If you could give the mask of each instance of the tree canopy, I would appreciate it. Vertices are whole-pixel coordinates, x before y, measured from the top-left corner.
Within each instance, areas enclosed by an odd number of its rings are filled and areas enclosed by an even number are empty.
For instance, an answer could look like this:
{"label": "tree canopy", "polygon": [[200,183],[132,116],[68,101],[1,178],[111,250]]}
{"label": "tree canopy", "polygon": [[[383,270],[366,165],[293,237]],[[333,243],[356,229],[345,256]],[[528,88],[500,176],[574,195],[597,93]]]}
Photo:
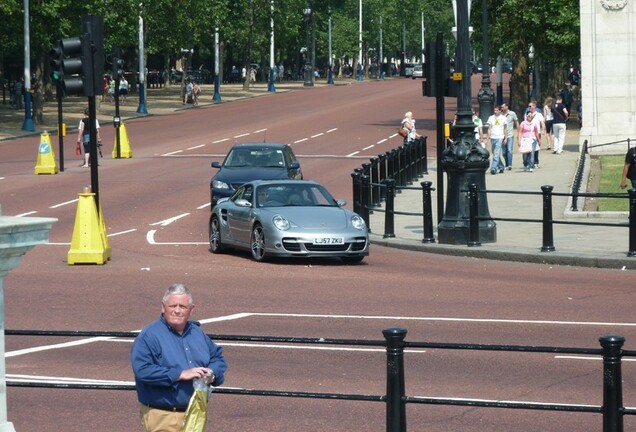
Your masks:
{"label": "tree canopy", "polygon": [[[214,59],[214,31],[218,27],[223,50],[222,64],[225,71],[236,65],[246,65],[250,63],[269,65],[270,24],[272,5],[274,10],[275,64],[283,63],[288,71],[299,69],[302,63],[300,48],[306,45],[307,24],[313,23],[312,44],[315,48],[313,61],[318,69],[327,68],[329,44],[328,23],[331,17],[332,53],[337,62],[348,60],[352,66],[358,59],[359,7],[362,3],[362,46],[365,65],[379,61],[381,28],[383,61],[394,61],[402,50],[406,52],[408,61],[421,61],[421,23],[423,18],[426,40],[434,41],[438,32],[443,32],[450,58],[454,55],[455,41],[450,31],[454,20],[451,0],[261,0],[203,0],[138,2],[144,0],[30,0],[30,37],[32,69],[41,68],[41,87],[47,84],[47,53],[58,39],[80,35],[81,16],[88,13],[104,16],[105,38],[105,53],[110,53],[113,46],[123,47],[129,68],[136,68],[139,16],[143,16],[145,28],[145,51],[149,58],[159,64],[152,67],[165,70],[182,57],[181,49],[192,50],[192,67],[202,66],[213,71]],[[519,0],[487,1],[488,29],[491,60],[499,56],[512,60],[514,67],[513,81],[518,88],[512,90],[518,98],[526,97],[531,64],[530,53],[532,46],[534,66],[543,71],[553,71],[546,78],[557,83],[545,85],[546,92],[561,84],[562,77],[556,72],[568,64],[578,61],[580,49],[578,0],[545,0],[530,3]],[[0,72],[3,79],[15,79],[23,73],[23,2],[19,0],[0,0]],[[471,24],[475,30],[471,39],[471,49],[479,61],[482,48],[482,2],[474,0],[471,9]],[[312,19],[306,21],[302,11],[308,7],[312,12]]]}

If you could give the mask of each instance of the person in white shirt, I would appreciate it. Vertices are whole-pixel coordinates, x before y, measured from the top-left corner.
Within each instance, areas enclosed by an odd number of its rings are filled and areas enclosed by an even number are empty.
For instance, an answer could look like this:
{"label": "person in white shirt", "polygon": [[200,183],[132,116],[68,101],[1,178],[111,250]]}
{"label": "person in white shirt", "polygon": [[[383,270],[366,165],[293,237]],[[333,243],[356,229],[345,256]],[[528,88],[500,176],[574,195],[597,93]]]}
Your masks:
{"label": "person in white shirt", "polygon": [[504,173],[504,164],[501,157],[501,151],[504,141],[506,141],[508,136],[507,123],[505,116],[501,114],[500,106],[496,106],[494,109],[494,114],[489,117],[487,123],[489,127],[487,137],[491,145],[492,159],[490,169],[491,174],[494,175],[498,172],[500,173]]}

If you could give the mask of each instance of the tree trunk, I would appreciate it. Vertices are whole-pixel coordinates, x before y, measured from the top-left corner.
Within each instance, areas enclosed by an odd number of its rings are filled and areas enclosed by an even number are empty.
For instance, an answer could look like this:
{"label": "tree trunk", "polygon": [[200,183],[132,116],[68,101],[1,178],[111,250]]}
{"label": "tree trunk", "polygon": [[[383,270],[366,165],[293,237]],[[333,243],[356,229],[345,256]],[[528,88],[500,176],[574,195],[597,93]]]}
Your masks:
{"label": "tree trunk", "polygon": [[529,100],[529,70],[527,57],[521,49],[518,50],[513,50],[512,60],[513,66],[513,72],[510,81],[510,101],[509,105],[512,110],[516,112],[521,122],[523,114]]}

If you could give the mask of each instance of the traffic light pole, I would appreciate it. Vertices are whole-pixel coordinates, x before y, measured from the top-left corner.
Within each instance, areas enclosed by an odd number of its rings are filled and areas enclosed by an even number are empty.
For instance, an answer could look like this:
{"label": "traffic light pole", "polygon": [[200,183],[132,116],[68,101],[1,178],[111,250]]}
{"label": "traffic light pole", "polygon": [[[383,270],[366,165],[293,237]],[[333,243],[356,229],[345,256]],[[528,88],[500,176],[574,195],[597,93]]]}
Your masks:
{"label": "traffic light pole", "polygon": [[58,130],[59,160],[59,164],[60,172],[64,172],[64,143],[63,114],[62,107],[63,91],[62,84],[58,79],[56,82],[56,93],[58,113]]}

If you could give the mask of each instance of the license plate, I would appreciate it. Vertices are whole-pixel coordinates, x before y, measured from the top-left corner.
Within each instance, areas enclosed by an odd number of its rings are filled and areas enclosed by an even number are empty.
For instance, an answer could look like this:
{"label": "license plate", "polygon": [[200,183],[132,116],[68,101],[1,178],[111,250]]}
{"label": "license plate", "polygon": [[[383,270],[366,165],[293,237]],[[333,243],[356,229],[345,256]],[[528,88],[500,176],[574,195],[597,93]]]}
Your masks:
{"label": "license plate", "polygon": [[329,245],[334,244],[339,245],[344,244],[344,238],[340,237],[337,238],[333,237],[321,237],[317,238],[314,238],[313,243],[315,245]]}

